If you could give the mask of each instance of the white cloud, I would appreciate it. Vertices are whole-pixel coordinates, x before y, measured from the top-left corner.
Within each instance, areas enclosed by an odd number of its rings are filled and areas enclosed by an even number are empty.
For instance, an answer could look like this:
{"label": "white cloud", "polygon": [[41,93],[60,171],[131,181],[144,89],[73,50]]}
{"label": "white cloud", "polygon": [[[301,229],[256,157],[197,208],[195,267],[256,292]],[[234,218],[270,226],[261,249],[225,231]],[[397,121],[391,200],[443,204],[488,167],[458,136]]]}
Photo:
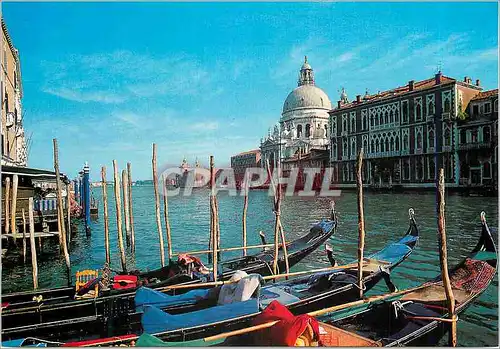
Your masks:
{"label": "white cloud", "polygon": [[210,121],[206,122],[199,122],[195,123],[190,126],[190,129],[195,130],[217,130],[219,127],[219,123],[214,121]]}

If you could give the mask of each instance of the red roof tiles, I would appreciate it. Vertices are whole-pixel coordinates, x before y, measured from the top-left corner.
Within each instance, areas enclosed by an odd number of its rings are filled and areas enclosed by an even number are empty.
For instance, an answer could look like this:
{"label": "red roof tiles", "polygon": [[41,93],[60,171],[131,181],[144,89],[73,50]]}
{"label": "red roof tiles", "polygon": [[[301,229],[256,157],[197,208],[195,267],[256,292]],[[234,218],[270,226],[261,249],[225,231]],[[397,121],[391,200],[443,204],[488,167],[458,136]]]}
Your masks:
{"label": "red roof tiles", "polygon": [[474,97],[470,100],[478,100],[487,98],[495,96],[495,95],[498,96],[498,89],[494,89],[492,90],[484,91],[479,93]]}

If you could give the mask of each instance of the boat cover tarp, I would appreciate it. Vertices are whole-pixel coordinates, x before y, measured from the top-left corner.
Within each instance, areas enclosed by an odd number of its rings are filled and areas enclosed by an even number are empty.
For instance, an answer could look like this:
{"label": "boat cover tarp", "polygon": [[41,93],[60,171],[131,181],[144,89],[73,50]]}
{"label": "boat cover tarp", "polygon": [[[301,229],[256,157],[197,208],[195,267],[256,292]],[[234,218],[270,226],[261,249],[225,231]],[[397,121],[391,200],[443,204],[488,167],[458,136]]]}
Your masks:
{"label": "boat cover tarp", "polygon": [[6,341],[1,342],[1,347],[23,347],[21,346],[28,347],[47,347],[47,343],[40,342],[32,344],[27,345],[23,343],[28,339],[26,338],[20,338],[22,339],[17,339]]}
{"label": "boat cover tarp", "polygon": [[261,275],[257,274],[252,274],[248,275],[246,272],[238,270],[229,280],[231,283],[223,285],[220,291],[217,303],[219,305],[245,301],[249,300],[254,294],[258,297],[260,293],[260,288],[264,281]]}
{"label": "boat cover tarp", "polygon": [[198,301],[207,297],[210,290],[208,289],[198,289],[187,292],[183,294],[173,296],[165,294],[159,291],[146,287],[140,287],[136,292],[135,298],[136,312],[142,312],[145,305],[152,305],[160,308],[182,304],[193,303]]}
{"label": "boat cover tarp", "polygon": [[385,261],[394,264],[400,261],[404,256],[412,251],[410,247],[405,244],[399,243],[393,243],[389,244],[380,251],[368,257],[371,259],[379,260],[380,261]]}
{"label": "boat cover tarp", "polygon": [[141,321],[144,332],[150,334],[170,331],[182,328],[194,327],[210,323],[218,322],[256,313],[259,311],[257,299],[251,299],[247,301],[217,306],[197,311],[174,315],[165,312],[153,306],[145,305],[143,315]]}
{"label": "boat cover tarp", "polygon": [[156,337],[146,333],[143,333],[138,339],[135,346],[138,347],[203,347],[221,344],[226,340],[224,338],[218,340],[212,341],[207,342],[202,339],[180,342],[165,342]]}

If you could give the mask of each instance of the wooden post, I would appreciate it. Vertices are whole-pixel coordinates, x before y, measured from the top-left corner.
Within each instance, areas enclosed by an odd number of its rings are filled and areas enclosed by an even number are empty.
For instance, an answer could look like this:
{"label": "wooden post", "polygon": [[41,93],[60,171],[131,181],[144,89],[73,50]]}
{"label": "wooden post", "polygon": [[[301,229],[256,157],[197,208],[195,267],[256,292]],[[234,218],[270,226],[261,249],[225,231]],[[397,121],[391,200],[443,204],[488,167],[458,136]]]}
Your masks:
{"label": "wooden post", "polygon": [[128,182],[128,176],[126,170],[122,170],[122,189],[124,208],[125,229],[126,233],[126,241],[127,247],[130,247],[130,231],[129,210],[129,198],[128,191],[129,187]]}
{"label": "wooden post", "polygon": [[166,230],[168,249],[168,254],[169,260],[172,259],[172,248],[171,231],[169,221],[168,205],[168,201],[166,184],[166,179],[164,175],[162,177],[163,196],[164,206],[164,216],[165,220]]}
{"label": "wooden post", "polygon": [[244,202],[242,220],[242,231],[243,237],[242,235],[244,249],[243,250],[243,256],[247,256],[247,248],[246,250],[247,242],[247,227],[246,222],[248,206],[248,189],[247,176],[245,171],[245,177],[243,182],[244,188],[243,186],[244,194]]}
{"label": "wooden post", "polygon": [[217,282],[218,271],[217,264],[218,266],[217,249],[218,251],[217,244],[217,223],[218,225],[217,219],[215,197],[215,187],[214,164],[214,160],[212,154],[210,157],[210,176],[211,195],[210,197],[212,221],[211,228],[212,245],[213,251],[212,257],[213,259],[213,276],[214,282]]}
{"label": "wooden post", "polygon": [[272,187],[274,195],[274,211],[275,215],[274,238],[274,253],[273,270],[273,274],[277,275],[278,271],[278,259],[279,255],[278,251],[279,243],[280,216],[280,205],[279,194],[278,190],[275,185],[270,168],[269,160],[267,158],[266,164],[268,176],[270,179],[270,186]]}
{"label": "wooden post", "polygon": [[220,241],[220,223],[219,214],[217,197],[215,196],[214,195],[215,213],[215,219],[216,225],[215,223],[216,231],[215,229],[217,240],[217,259],[220,260],[221,260]]}
{"label": "wooden post", "polygon": [[18,175],[14,173],[13,178],[12,185],[11,216],[11,221],[10,226],[14,239],[15,244],[17,240],[17,233],[16,214],[17,202],[18,180]]}
{"label": "wooden post", "polygon": [[153,177],[154,189],[155,199],[156,219],[160,246],[161,266],[164,267],[165,265],[164,242],[163,239],[161,222],[160,205],[158,186],[157,168],[156,159],[156,145],[157,144],[153,143],[153,156],[152,161]]}
{"label": "wooden post", "polygon": [[66,187],[67,195],[66,205],[67,213],[67,230],[68,246],[71,241],[71,212],[71,202],[70,191],[70,187],[69,183]]}
{"label": "wooden post", "polygon": [[101,179],[103,195],[103,208],[104,226],[105,244],[106,262],[109,267],[110,265],[110,252],[109,233],[108,210],[107,189],[106,172],[106,168],[104,165],[101,169]]}
{"label": "wooden post", "polygon": [[[290,273],[290,268],[289,264],[287,248],[286,243],[285,233],[280,220],[279,225],[280,233],[282,242],[281,244],[285,261],[285,266],[286,274]],[[286,279],[288,280],[288,276]]]}
{"label": "wooden post", "polygon": [[56,175],[57,202],[59,223],[60,225],[60,230],[59,234],[61,237],[62,246],[67,268],[68,276],[68,282],[71,278],[71,269],[68,248],[66,241],[66,233],[64,221],[64,208],[62,198],[62,192],[60,176],[59,168],[58,151],[57,139],[53,138],[54,158],[54,167]]}
{"label": "wooden post", "polygon": [[23,207],[22,209],[23,229],[23,260],[25,264],[26,262],[26,222],[25,211]]}
{"label": "wooden post", "polygon": [[123,271],[126,272],[126,261],[124,247],[123,243],[122,226],[121,206],[120,187],[120,183],[118,171],[117,164],[116,160],[113,160],[114,178],[114,189],[116,209],[117,228],[118,240],[120,252],[122,268]]}
{"label": "wooden post", "polygon": [[438,231],[438,235],[440,250],[440,261],[442,278],[448,303],[448,310],[451,320],[451,329],[449,335],[449,346],[456,347],[457,345],[457,333],[456,322],[457,318],[455,312],[455,300],[448,272],[447,259],[446,231],[445,216],[445,190],[444,169],[439,170],[439,178],[437,195]]}
{"label": "wooden post", "polygon": [[363,262],[365,231],[364,222],[363,199],[362,167],[363,155],[363,148],[361,148],[357,158],[356,171],[357,194],[358,216],[358,230],[359,234],[358,249],[358,279],[359,297],[362,298],[364,285],[363,284]]}
{"label": "wooden post", "polygon": [[131,167],[131,163],[127,163],[128,182],[129,188],[128,187],[129,207],[129,212],[131,243],[131,252],[135,254],[135,235],[134,226],[133,211],[132,190],[132,182]]}
{"label": "wooden post", "polygon": [[37,260],[35,240],[34,218],[33,213],[34,208],[33,205],[33,199],[31,196],[29,199],[29,205],[28,209],[30,232],[30,242],[31,252],[32,268],[32,272],[34,289],[38,289],[38,273]]}
{"label": "wooden post", "polygon": [[10,177],[6,177],[5,182],[5,199],[4,203],[5,211],[5,232],[6,234],[10,233],[10,221],[9,217],[10,217],[9,213],[10,201]]}

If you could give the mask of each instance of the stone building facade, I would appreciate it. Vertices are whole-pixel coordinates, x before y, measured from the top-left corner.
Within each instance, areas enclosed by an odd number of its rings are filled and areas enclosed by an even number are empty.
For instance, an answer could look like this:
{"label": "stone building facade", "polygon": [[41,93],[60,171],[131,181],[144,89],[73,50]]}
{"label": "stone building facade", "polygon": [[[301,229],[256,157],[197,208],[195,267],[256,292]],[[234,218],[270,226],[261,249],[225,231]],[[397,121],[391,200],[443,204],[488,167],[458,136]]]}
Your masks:
{"label": "stone building facade", "polygon": [[338,183],[340,187],[355,187],[355,165],[357,152],[363,147],[366,160],[363,167],[363,180],[369,186],[378,188],[391,187],[416,188],[435,187],[436,168],[444,168],[447,187],[458,187],[460,183],[460,173],[459,121],[464,117],[470,101],[480,93],[481,89],[479,79],[474,84],[468,76],[462,81],[447,77],[438,72],[434,77],[420,81],[410,81],[404,86],[372,95],[358,95],[354,101],[348,101],[345,95],[338,102],[336,108],[330,111],[330,164],[333,168],[333,182]]}
{"label": "stone building facade", "polygon": [[498,89],[481,92],[472,98],[467,108],[467,119],[458,122],[458,153],[460,164],[460,186],[467,189],[472,190],[480,188],[493,192],[497,192],[498,177]]}
{"label": "stone building facade", "polygon": [[0,86],[2,107],[1,112],[2,123],[1,132],[1,149],[2,155],[1,164],[13,166],[27,166],[27,150],[24,133],[21,102],[22,96],[21,71],[20,66],[19,51],[14,47],[8,32],[4,21],[2,18],[2,35],[1,62],[2,70]]}
{"label": "stone building facade", "polygon": [[231,168],[233,169],[235,177],[236,186],[240,187],[244,179],[245,172],[247,168],[261,167],[261,151],[258,149],[240,153],[235,155],[231,157]]}

